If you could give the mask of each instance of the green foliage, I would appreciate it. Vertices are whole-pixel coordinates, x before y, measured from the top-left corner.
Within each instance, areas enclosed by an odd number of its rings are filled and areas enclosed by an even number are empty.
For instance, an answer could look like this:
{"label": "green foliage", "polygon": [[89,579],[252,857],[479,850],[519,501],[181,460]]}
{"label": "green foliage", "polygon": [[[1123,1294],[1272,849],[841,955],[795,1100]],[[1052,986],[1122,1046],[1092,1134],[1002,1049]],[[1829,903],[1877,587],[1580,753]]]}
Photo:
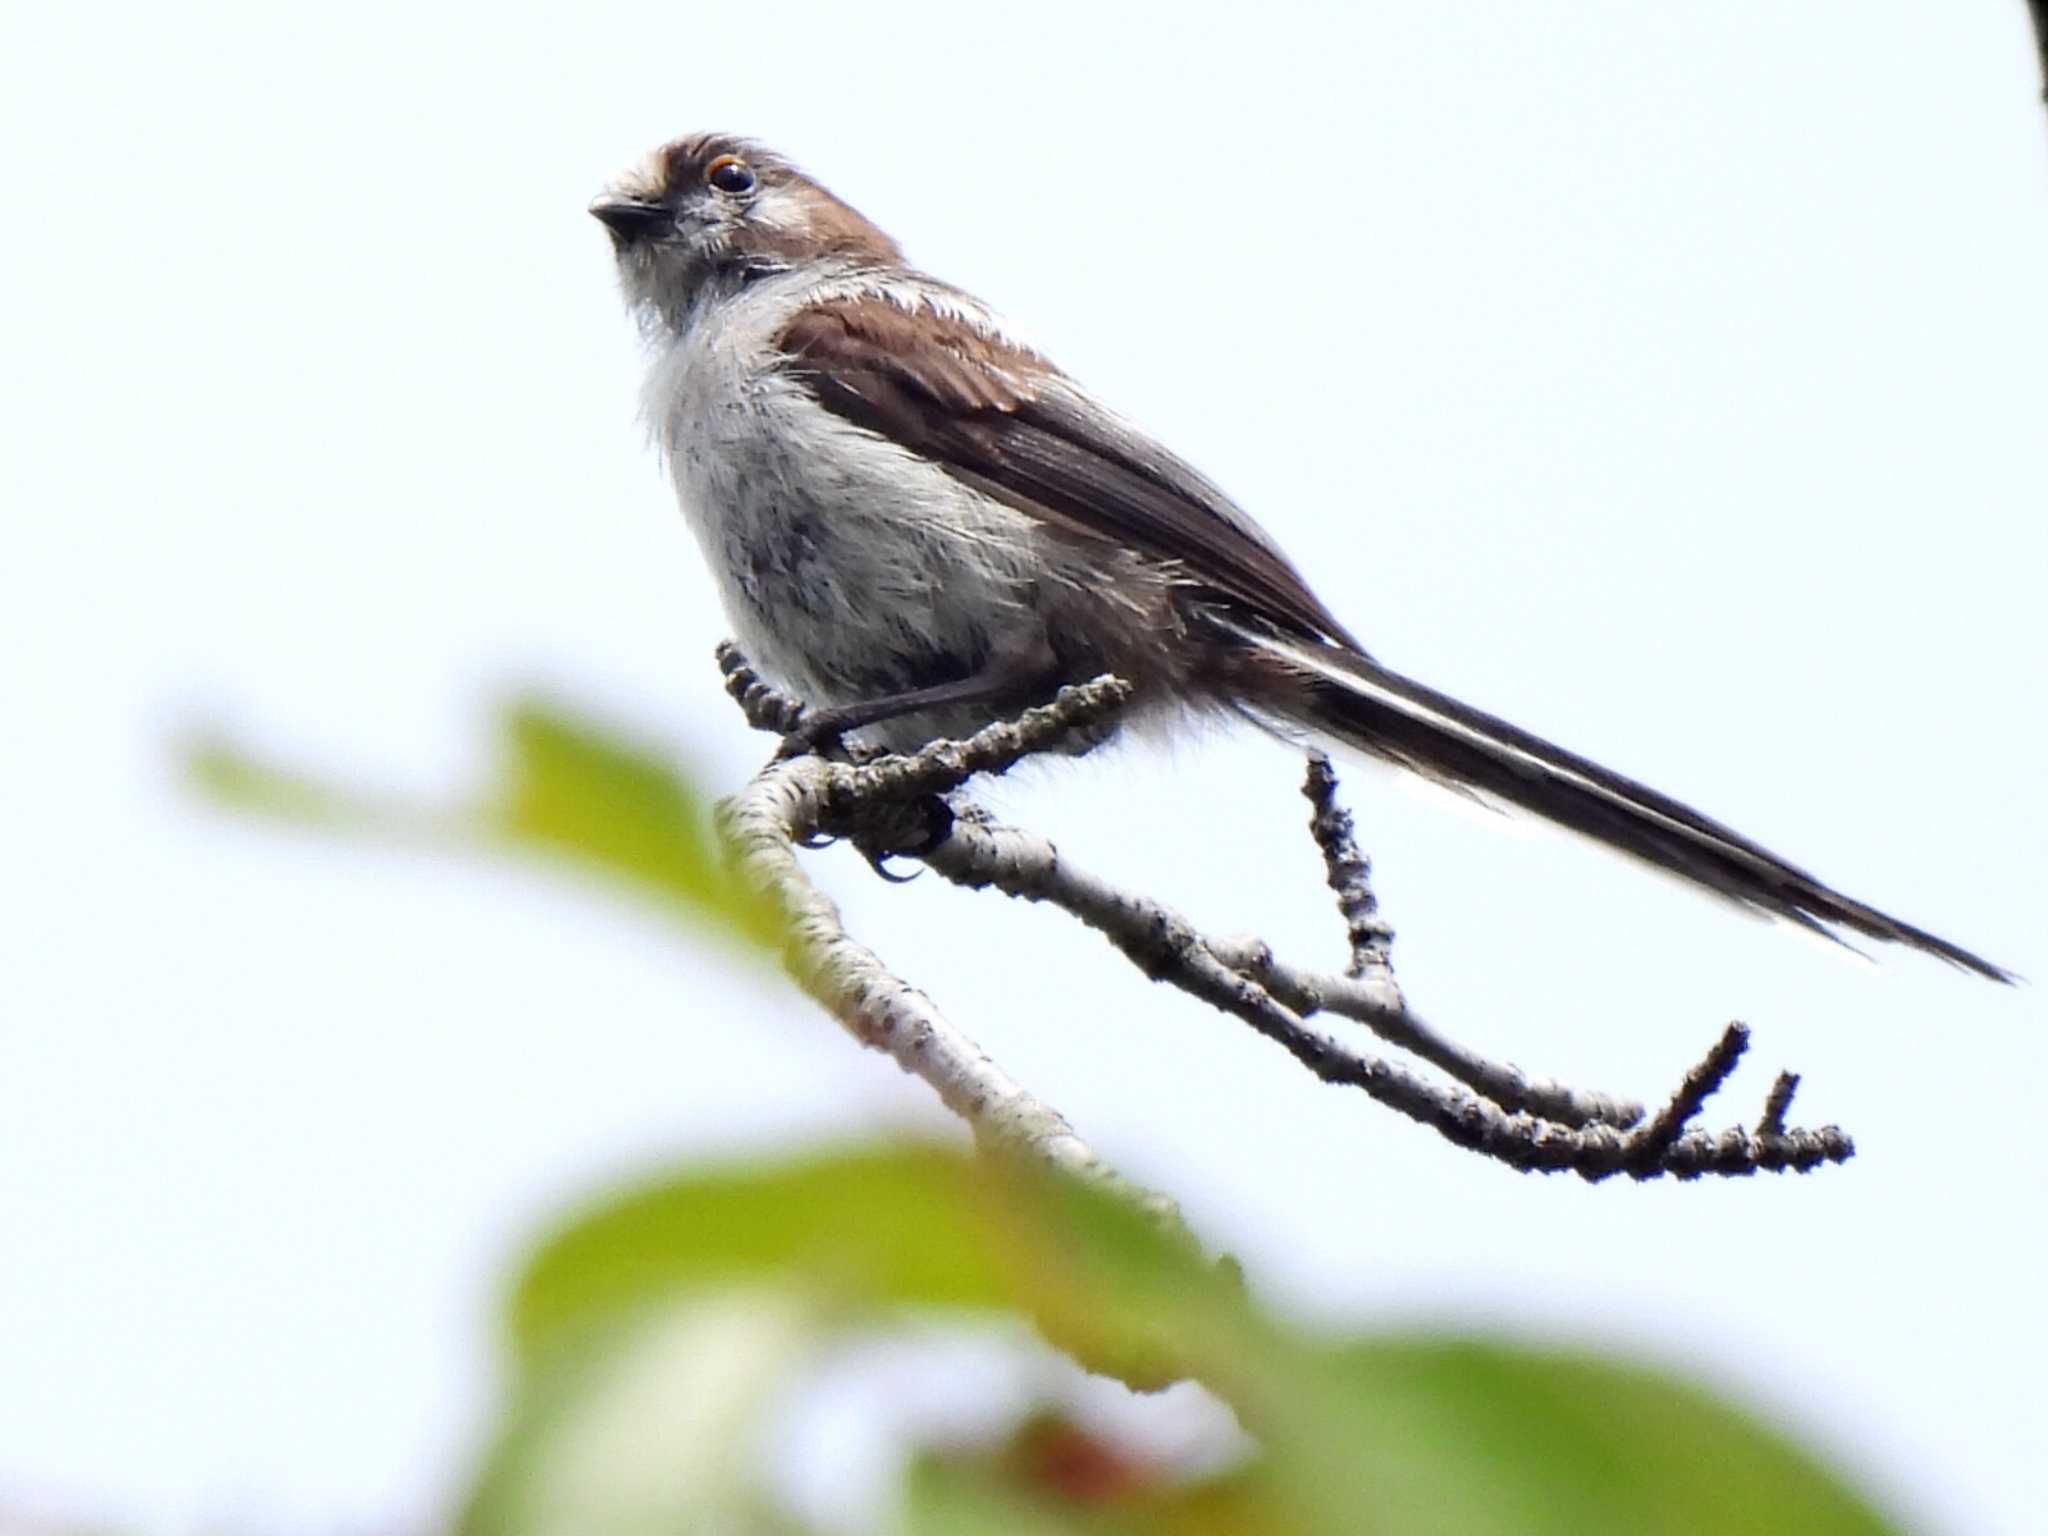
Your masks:
{"label": "green foliage", "polygon": [[[1206,1536],[1274,1531],[1272,1500],[1255,1472],[1183,1480],[1052,1415],[1026,1422],[1008,1441],[979,1452],[923,1456],[910,1467],[902,1492],[901,1525],[912,1536]],[[1047,1434],[1064,1438],[1067,1449],[1047,1451]]]}
{"label": "green foliage", "polygon": [[784,941],[785,923],[772,902],[734,879],[711,836],[709,807],[663,753],[591,718],[534,696],[520,696],[500,708],[491,780],[455,806],[439,806],[381,796],[265,760],[219,737],[201,739],[186,752],[187,775],[206,795],[233,808],[302,827],[361,838],[536,855],[592,873],[702,931],[776,952]]}
{"label": "green foliage", "polygon": [[[608,1488],[641,1489],[643,1476],[568,1476],[576,1445],[620,1455],[619,1439],[591,1433],[591,1424],[632,1422],[646,1454],[665,1466],[703,1442],[684,1427],[706,1411],[687,1383],[706,1368],[659,1340],[758,1338],[761,1368],[732,1373],[752,1382],[782,1378],[841,1332],[885,1326],[911,1313],[1023,1315],[1082,1364],[1143,1389],[1191,1376],[1229,1404],[1260,1450],[1224,1477],[1188,1484],[1159,1471],[1068,1486],[1009,1455],[921,1462],[905,1485],[905,1523],[910,1531],[1432,1533],[1496,1536],[1882,1532],[1885,1524],[1818,1464],[1736,1410],[1660,1372],[1591,1355],[1483,1341],[1315,1334],[1260,1307],[1236,1281],[1109,1194],[1038,1167],[913,1146],[846,1151],[777,1165],[680,1174],[601,1201],[545,1241],[516,1286],[508,1317],[521,1377],[507,1437],[486,1473],[464,1529],[479,1536],[638,1528],[644,1509],[612,1510]],[[659,1433],[661,1400],[625,1362],[668,1357],[674,1434]],[[746,1426],[729,1422],[725,1475],[747,1441]],[[669,1505],[670,1530],[698,1529],[688,1502]],[[714,1304],[741,1320],[708,1332],[700,1309]],[[564,1505],[562,1487],[582,1488],[586,1502]]]}
{"label": "green foliage", "polygon": [[[526,1262],[507,1307],[515,1374],[497,1433],[459,1520],[464,1536],[623,1536],[702,1532],[801,1536],[765,1488],[755,1446],[782,1390],[839,1339],[915,1317],[1028,1319],[1043,1338],[1090,1369],[1144,1390],[1192,1377],[1232,1409],[1256,1450],[1225,1472],[1189,1478],[1054,1418],[1036,1418],[1005,1443],[915,1456],[902,1486],[897,1530],[1021,1536],[1399,1532],[1404,1536],[1701,1536],[1778,1530],[1828,1536],[1885,1531],[1880,1517],[1810,1457],[1732,1407],[1658,1370],[1591,1355],[1489,1341],[1314,1332],[1261,1306],[1236,1277],[1101,1188],[1037,1167],[916,1145],[663,1176],[577,1211]],[[772,948],[783,942],[780,915],[731,877],[709,838],[707,806],[660,754],[564,709],[524,698],[503,712],[493,781],[456,807],[425,807],[364,794],[214,742],[190,753],[192,775],[216,799],[252,813],[341,835],[540,855],[646,899],[695,930]]]}
{"label": "green foliage", "polygon": [[1243,1303],[1233,1276],[1207,1267],[1133,1206],[1089,1184],[1043,1178],[1033,1166],[961,1158],[934,1148],[907,1148],[659,1183],[609,1202],[545,1244],[520,1283],[511,1311],[514,1341],[527,1359],[543,1356],[562,1339],[691,1288],[799,1279],[868,1312],[900,1306],[1023,1310],[1084,1365],[1138,1385],[1162,1385],[1191,1373],[1174,1340],[1154,1332],[1144,1319],[1209,1306],[1235,1310]]}

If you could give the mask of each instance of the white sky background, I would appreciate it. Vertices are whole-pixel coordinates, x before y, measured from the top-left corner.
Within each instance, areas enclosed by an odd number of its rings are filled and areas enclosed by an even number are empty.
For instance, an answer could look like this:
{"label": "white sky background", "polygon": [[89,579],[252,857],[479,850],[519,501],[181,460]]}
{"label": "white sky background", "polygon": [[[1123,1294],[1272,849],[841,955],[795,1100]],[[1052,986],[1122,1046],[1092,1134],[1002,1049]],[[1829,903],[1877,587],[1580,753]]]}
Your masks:
{"label": "white sky background", "polygon": [[[669,742],[710,788],[735,784],[765,753],[720,695],[708,654],[722,620],[634,416],[639,366],[588,200],[611,169],[683,129],[727,126],[775,142],[1218,479],[1284,540],[1332,606],[1389,662],[1679,794],[1875,902],[2043,977],[2043,579],[2048,563],[2048,129],[2020,3],[1416,3],[1364,7],[1180,6],[1169,23],[1106,7],[857,7],[23,9],[5,51],[6,556],[0,563],[0,901],[0,1502],[278,1531],[416,1524],[460,1475],[490,1383],[494,1289],[518,1238],[563,1200],[659,1158],[939,1121],[923,1090],[791,998],[628,908],[511,866],[461,866],[277,835],[196,808],[169,766],[181,723],[225,717],[276,751],[426,794],[470,781],[496,693],[538,679]],[[1417,1007],[1474,1043],[1581,1084],[1657,1095],[1732,1016],[1755,1026],[1754,1056],[1711,1121],[1750,1120],[1780,1065],[1806,1072],[1798,1119],[1848,1126],[1859,1158],[1814,1178],[1639,1188],[1517,1177],[1305,1075],[1271,1045],[1138,975],[1064,918],[925,882],[885,889],[843,852],[815,864],[858,930],[1131,1174],[1170,1190],[1270,1296],[1346,1325],[1418,1320],[1616,1342],[1686,1365],[1804,1428],[1931,1530],[2021,1533],[2045,1502],[2041,990],[2001,990],[1910,956],[1868,969],[1553,837],[1521,835],[1359,769],[1347,779]],[[1082,861],[1169,896],[1202,921],[1334,965],[1340,945],[1284,747],[1225,736],[1028,771],[995,798]]]}

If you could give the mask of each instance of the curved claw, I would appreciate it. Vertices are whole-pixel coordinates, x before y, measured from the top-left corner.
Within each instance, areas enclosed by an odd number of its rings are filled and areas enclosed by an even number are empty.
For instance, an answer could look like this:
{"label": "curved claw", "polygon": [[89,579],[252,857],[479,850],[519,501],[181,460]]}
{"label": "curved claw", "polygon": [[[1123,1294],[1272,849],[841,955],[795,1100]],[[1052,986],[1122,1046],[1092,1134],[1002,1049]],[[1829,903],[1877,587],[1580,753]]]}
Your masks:
{"label": "curved claw", "polygon": [[902,855],[897,850],[876,851],[862,850],[862,854],[875,874],[889,883],[906,884],[914,880],[923,872],[921,867],[906,874],[892,873],[887,867],[888,860]]}
{"label": "curved claw", "polygon": [[879,849],[864,845],[860,850],[874,872],[891,883],[907,883],[921,871],[914,870],[908,875],[895,875],[885,866],[892,857],[919,858],[936,848],[950,836],[956,818],[953,808],[943,797],[932,795],[914,808],[923,813],[924,823],[917,841]]}

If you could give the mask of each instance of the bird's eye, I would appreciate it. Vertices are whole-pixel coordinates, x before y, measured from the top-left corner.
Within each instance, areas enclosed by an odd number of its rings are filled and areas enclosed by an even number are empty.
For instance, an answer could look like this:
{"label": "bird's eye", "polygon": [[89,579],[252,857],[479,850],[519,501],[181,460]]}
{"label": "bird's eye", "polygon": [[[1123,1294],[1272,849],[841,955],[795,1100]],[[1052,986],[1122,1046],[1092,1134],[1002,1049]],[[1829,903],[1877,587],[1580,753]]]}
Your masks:
{"label": "bird's eye", "polygon": [[756,183],[755,173],[739,156],[729,153],[716,156],[706,167],[704,176],[707,183],[718,190],[730,194],[742,194],[752,189]]}

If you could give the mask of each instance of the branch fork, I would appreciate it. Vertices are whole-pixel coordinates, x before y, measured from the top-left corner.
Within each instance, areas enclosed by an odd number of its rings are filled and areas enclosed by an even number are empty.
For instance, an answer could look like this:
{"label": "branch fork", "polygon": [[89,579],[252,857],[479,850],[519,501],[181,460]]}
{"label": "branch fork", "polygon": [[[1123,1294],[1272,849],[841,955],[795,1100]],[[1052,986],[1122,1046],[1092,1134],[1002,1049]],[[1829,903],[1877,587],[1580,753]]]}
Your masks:
{"label": "branch fork", "polygon": [[[1429,1026],[1406,1002],[1392,968],[1392,938],[1327,757],[1311,755],[1303,791],[1310,804],[1309,825],[1348,938],[1348,965],[1337,973],[1285,963],[1264,940],[1207,936],[1166,903],[1117,888],[1066,861],[1046,838],[998,822],[963,791],[975,774],[1000,774],[1026,757],[1109,721],[1129,702],[1129,685],[1108,676],[1062,690],[1050,703],[956,741],[937,741],[910,755],[778,758],[719,807],[720,828],[743,874],[776,896],[792,919],[787,963],[800,984],[858,1038],[927,1082],[983,1143],[1016,1150],[1115,1184],[1167,1214],[1171,1203],[1128,1184],[1102,1164],[1063,1117],[1015,1082],[935,1007],[844,931],[837,909],[805,876],[794,850],[838,837],[852,841],[882,873],[890,857],[913,857],[952,883],[1058,906],[1100,933],[1147,976],[1186,991],[1272,1040],[1321,1081],[1358,1090],[1464,1147],[1523,1171],[1572,1172],[1594,1182],[1622,1173],[1635,1180],[1809,1170],[1853,1156],[1853,1141],[1837,1127],[1793,1128],[1786,1124],[1798,1078],[1779,1074],[1754,1130],[1693,1128],[1708,1100],[1723,1088],[1750,1044],[1746,1026],[1730,1023],[1652,1115],[1630,1099],[1575,1088],[1484,1057]],[[763,682],[729,642],[717,652],[728,690],[753,727],[786,736],[800,724],[804,706]],[[1373,1054],[1311,1022],[1322,1014],[1362,1025],[1433,1073]]]}

